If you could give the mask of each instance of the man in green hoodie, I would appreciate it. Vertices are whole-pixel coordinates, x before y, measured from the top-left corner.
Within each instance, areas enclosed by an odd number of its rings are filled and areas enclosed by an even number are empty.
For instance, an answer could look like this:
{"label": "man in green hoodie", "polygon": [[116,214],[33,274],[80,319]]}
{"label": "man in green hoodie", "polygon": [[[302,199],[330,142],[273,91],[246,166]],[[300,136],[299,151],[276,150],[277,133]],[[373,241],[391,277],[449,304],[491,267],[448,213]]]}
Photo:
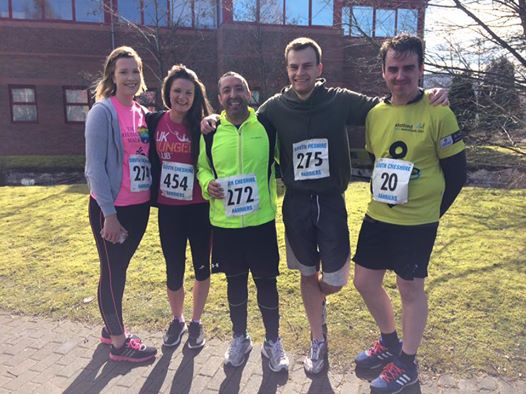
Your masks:
{"label": "man in green hoodie", "polygon": [[[328,88],[320,77],[323,71],[321,47],[313,40],[302,36],[290,42],[285,49],[285,57],[290,85],[264,103],[258,110],[258,118],[262,123],[272,125],[278,135],[280,168],[286,189],[283,205],[283,218],[285,226],[288,266],[301,272],[301,293],[311,331],[312,340],[310,350],[304,361],[305,371],[310,374],[320,373],[326,366],[327,342],[323,327],[324,304],[325,296],[337,292],[348,282],[350,253],[350,245],[344,194],[351,177],[350,155],[346,125],[364,125],[367,114],[381,100],[377,98],[371,98],[343,88]],[[435,103],[447,102],[447,93],[441,90],[435,99]],[[211,130],[206,125],[210,118],[201,123],[204,132]]]}

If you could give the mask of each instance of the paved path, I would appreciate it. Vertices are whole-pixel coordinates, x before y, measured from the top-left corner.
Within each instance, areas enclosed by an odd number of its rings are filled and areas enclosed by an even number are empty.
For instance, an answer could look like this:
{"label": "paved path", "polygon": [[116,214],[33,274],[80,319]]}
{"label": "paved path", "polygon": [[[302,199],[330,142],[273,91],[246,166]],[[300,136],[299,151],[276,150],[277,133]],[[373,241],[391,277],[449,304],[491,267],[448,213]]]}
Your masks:
{"label": "paved path", "polygon": [[[353,372],[342,374],[331,371],[315,378],[308,378],[304,373],[300,357],[289,354],[291,361],[290,372],[277,374],[271,372],[261,358],[259,344],[254,347],[246,364],[238,369],[224,368],[221,361],[228,344],[212,338],[201,351],[194,351],[182,346],[170,350],[162,349],[155,362],[145,365],[128,365],[108,361],[108,347],[98,342],[99,328],[68,321],[52,321],[46,319],[11,315],[0,310],[0,392],[53,394],[58,393],[188,393],[259,393],[263,394],[284,393],[321,393],[370,394],[367,381],[359,379]],[[489,393],[512,394],[526,393],[526,380],[508,382],[488,376],[482,376],[476,379],[464,380],[445,375],[437,380],[422,378],[422,385],[415,385],[403,393],[463,393]],[[161,333],[139,333],[150,344],[161,344]]]}

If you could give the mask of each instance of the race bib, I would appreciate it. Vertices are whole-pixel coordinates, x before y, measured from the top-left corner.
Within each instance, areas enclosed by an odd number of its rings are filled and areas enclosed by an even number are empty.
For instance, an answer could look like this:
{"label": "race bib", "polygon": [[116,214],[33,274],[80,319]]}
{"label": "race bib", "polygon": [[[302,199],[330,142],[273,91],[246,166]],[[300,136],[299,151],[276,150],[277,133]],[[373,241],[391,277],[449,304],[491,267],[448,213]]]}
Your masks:
{"label": "race bib", "polygon": [[224,199],[224,204],[226,216],[242,216],[253,212],[259,210],[259,196],[256,177],[255,174],[244,174],[246,175],[233,176],[216,180],[223,186],[225,196]]}
{"label": "race bib", "polygon": [[130,155],[129,159],[130,181],[130,188],[131,192],[139,192],[147,190],[150,188],[151,184],[150,163],[147,156],[141,155]]}
{"label": "race bib", "polygon": [[329,163],[329,152],[328,141],[325,137],[320,139],[316,139],[306,140],[293,144],[293,152],[294,178],[296,180],[303,180],[324,178],[330,176]]}
{"label": "race bib", "polygon": [[162,196],[172,199],[190,201],[193,197],[194,173],[194,165],[175,162],[163,162],[161,173],[160,188]]}
{"label": "race bib", "polygon": [[373,199],[377,201],[394,205],[407,203],[408,199],[408,188],[410,178],[414,164],[410,162],[396,159],[382,158],[375,161],[372,179]]}

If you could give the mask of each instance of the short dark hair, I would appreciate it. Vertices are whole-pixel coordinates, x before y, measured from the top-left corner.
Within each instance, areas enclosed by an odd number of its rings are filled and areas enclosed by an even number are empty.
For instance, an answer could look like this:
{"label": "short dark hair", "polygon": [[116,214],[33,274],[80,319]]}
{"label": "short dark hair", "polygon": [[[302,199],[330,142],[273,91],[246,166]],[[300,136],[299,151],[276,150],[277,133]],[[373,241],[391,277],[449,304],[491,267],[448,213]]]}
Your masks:
{"label": "short dark hair", "polygon": [[322,52],[321,48],[317,42],[307,37],[300,37],[295,39],[288,43],[285,49],[284,55],[286,64],[288,64],[288,53],[292,50],[297,51],[305,49],[311,47],[314,51],[316,56],[316,60],[317,64],[320,64],[322,59]]}
{"label": "short dark hair", "polygon": [[218,93],[221,93],[221,82],[224,78],[229,77],[234,77],[240,80],[247,91],[250,91],[249,86],[247,80],[240,74],[236,72],[232,71],[228,71],[221,76],[218,81]]}
{"label": "short dark hair", "polygon": [[382,67],[385,67],[385,61],[388,50],[391,49],[398,53],[413,53],[417,55],[419,66],[422,66],[424,61],[423,44],[422,40],[419,37],[405,33],[402,33],[395,36],[384,41],[380,49],[379,55],[382,61]]}

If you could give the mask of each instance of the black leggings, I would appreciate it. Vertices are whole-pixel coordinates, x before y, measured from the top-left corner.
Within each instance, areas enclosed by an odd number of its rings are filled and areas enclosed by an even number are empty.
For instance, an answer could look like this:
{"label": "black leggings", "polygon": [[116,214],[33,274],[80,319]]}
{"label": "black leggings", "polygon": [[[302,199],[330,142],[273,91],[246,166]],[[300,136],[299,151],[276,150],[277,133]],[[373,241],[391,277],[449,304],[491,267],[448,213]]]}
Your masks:
{"label": "black leggings", "polygon": [[91,226],[95,239],[100,261],[100,276],[98,290],[98,300],[100,312],[109,333],[116,336],[124,333],[124,325],[122,315],[122,302],[126,279],[126,273],[129,263],[139,244],[145,232],[148,221],[150,208],[149,203],[120,207],[116,207],[117,215],[119,222],[128,232],[128,236],[123,244],[114,244],[103,239],[100,234],[104,224],[104,216],[96,200],[90,197],[89,208],[89,217]]}
{"label": "black leggings", "polygon": [[[279,298],[277,288],[276,276],[268,278],[253,278],[255,284],[257,289],[257,299],[259,308],[262,315],[266,333],[266,339],[274,341],[279,337]],[[244,273],[227,277],[227,293],[231,320],[233,325],[233,330],[234,336],[245,335],[247,331],[248,274]]]}
{"label": "black leggings", "polygon": [[175,291],[179,290],[183,284],[185,268],[187,238],[190,242],[195,278],[198,282],[210,278],[210,246],[211,242],[209,216],[209,203],[179,206],[159,205],[158,221],[161,245],[166,264],[166,281],[168,289]]}

